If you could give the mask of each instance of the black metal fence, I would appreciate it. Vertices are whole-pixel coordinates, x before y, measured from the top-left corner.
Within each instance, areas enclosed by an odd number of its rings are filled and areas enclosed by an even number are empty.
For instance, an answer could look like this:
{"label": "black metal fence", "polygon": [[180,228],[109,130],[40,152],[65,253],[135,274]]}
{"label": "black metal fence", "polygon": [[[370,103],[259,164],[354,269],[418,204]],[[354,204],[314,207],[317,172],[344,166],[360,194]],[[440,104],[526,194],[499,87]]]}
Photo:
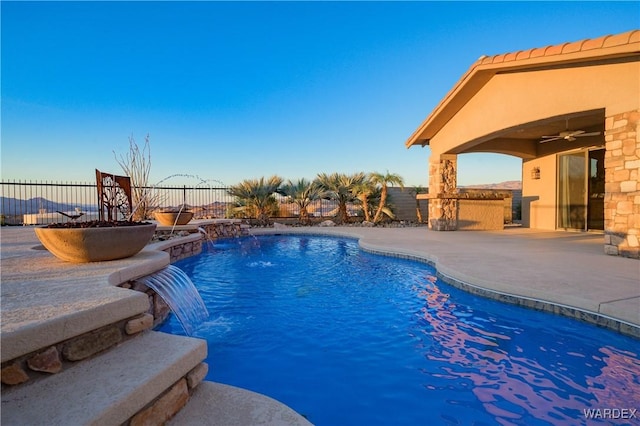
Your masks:
{"label": "black metal fence", "polygon": [[[37,182],[11,180],[13,181],[0,181],[0,219],[3,225],[31,225],[61,222],[71,220],[68,216],[83,214],[76,220],[92,220],[98,217],[98,198],[96,183]],[[201,185],[196,187],[184,186],[161,186],[144,188],[153,208],[165,208],[176,207],[186,204],[197,219],[222,218],[231,217],[231,208],[236,200],[228,192],[229,188]],[[330,200],[322,200],[315,203],[311,210],[316,217],[323,217],[336,207]],[[297,217],[298,209],[294,204],[285,202],[284,198],[277,196],[280,203],[279,217]]]}
{"label": "black metal fence", "polygon": [[[18,181],[0,181],[0,214],[2,218],[3,224],[18,225],[31,225],[58,222],[69,220],[64,214],[71,216],[84,213],[78,220],[89,220],[96,219],[98,215],[98,197],[96,184],[82,183],[42,182]],[[224,187],[200,186],[196,187],[180,186],[161,186],[144,188],[154,208],[163,208],[180,206],[186,203],[194,212],[194,218],[222,218],[227,216],[227,208],[235,201],[228,193],[228,188]]]}

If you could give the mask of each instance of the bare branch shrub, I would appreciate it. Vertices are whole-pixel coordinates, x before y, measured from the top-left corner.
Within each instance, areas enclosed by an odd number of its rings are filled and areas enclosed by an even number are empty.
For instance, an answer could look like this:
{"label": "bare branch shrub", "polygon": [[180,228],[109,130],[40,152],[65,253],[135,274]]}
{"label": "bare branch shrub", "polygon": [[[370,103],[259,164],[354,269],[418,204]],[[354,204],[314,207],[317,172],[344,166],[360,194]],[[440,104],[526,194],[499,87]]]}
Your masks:
{"label": "bare branch shrub", "polygon": [[129,151],[124,155],[119,156],[114,153],[116,160],[126,175],[130,177],[132,188],[133,213],[132,220],[137,221],[148,219],[153,211],[157,206],[157,194],[153,194],[149,181],[151,162],[150,139],[149,135],[147,134],[143,148],[141,150],[133,136],[129,136]]}

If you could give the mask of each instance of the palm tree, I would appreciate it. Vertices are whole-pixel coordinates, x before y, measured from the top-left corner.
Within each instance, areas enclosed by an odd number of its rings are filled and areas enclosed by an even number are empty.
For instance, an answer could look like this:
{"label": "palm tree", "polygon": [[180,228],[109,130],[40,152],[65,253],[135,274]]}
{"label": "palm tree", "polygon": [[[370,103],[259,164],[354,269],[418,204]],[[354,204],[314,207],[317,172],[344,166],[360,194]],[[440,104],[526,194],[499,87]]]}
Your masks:
{"label": "palm tree", "polygon": [[279,192],[288,197],[288,199],[299,207],[299,222],[306,225],[309,221],[309,215],[308,208],[311,203],[323,197],[324,191],[316,181],[310,182],[303,178],[294,183],[290,179],[283,185],[281,187]]}
{"label": "palm tree", "polygon": [[377,188],[372,183],[369,179],[365,179],[359,184],[353,187],[353,192],[357,199],[361,202],[365,221],[371,222],[371,207],[370,202],[372,198],[376,192]]}
{"label": "palm tree", "polygon": [[355,201],[357,199],[354,194],[354,188],[365,180],[366,176],[363,172],[360,172],[350,175],[335,173],[328,175],[324,173],[317,174],[317,181],[322,189],[326,192],[328,197],[338,202],[338,210],[337,219],[338,223],[346,223],[348,220],[347,203]]}
{"label": "palm tree", "polygon": [[380,221],[382,214],[386,209],[387,193],[388,184],[392,186],[395,184],[404,189],[404,180],[400,175],[387,172],[383,174],[376,172],[370,174],[369,178],[372,183],[376,185],[380,185],[381,189],[380,201],[372,222],[376,223]]}
{"label": "palm tree", "polygon": [[421,210],[420,200],[417,196],[418,194],[425,193],[427,192],[425,188],[421,186],[418,186],[413,189],[414,196],[415,194],[416,198],[415,197],[416,204],[416,213],[417,219],[419,223],[423,223],[422,211]]}
{"label": "palm tree", "polygon": [[279,191],[280,186],[282,185],[283,179],[275,175],[265,180],[264,176],[259,179],[247,179],[236,185],[230,187],[228,193],[237,198],[239,209],[243,210],[247,215],[255,215],[260,225],[267,225],[269,222],[269,218],[278,204],[274,194]]}

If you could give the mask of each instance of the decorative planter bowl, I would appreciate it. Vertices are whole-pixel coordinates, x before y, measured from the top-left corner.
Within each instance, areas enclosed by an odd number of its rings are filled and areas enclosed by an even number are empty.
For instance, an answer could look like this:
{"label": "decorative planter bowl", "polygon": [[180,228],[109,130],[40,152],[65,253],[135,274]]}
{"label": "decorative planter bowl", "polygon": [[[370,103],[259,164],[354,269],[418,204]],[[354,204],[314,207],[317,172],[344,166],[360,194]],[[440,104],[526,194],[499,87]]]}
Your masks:
{"label": "decorative planter bowl", "polygon": [[34,229],[37,237],[47,250],[60,259],[69,262],[80,263],[115,260],[129,257],[138,253],[152,238],[157,225],[149,222],[135,225],[119,226],[75,228],[74,227],[64,228],[39,227]]}
{"label": "decorative planter bowl", "polygon": [[193,212],[187,211],[183,211],[181,212],[155,212],[154,214],[156,219],[160,224],[164,226],[185,225],[189,223],[193,217]]}

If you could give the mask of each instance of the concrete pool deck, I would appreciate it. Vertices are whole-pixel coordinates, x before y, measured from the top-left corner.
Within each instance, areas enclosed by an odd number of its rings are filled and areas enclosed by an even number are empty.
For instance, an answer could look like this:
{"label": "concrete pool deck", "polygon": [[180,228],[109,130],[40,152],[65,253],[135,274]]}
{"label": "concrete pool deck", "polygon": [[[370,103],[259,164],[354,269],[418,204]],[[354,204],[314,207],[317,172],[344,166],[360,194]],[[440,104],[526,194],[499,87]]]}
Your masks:
{"label": "concrete pool deck", "polygon": [[[279,233],[332,235],[359,238],[361,246],[366,250],[422,259],[434,264],[442,278],[468,290],[517,303],[597,323],[640,338],[640,261],[604,255],[602,235],[586,233],[546,232],[520,228],[480,232],[434,232],[424,227],[402,228],[321,227],[305,228],[276,226],[268,229],[253,228],[249,231],[254,235]],[[168,255],[149,247],[134,257],[120,261],[75,265],[58,261],[45,250],[33,249],[39,245],[32,228],[2,227],[0,249],[2,284],[2,363],[81,333],[96,329],[114,321],[112,317],[127,318],[146,309],[147,295],[113,286],[118,283],[156,271],[169,263]],[[187,424],[217,424],[245,418],[251,406],[252,421],[267,424],[308,424],[304,418],[276,401],[254,394],[205,382],[175,419],[177,425],[180,418]],[[11,409],[24,397],[21,393],[3,392],[2,424],[19,424],[10,421]],[[190,363],[197,363],[203,349],[193,342],[195,355],[191,355]],[[104,408],[111,416],[122,415],[121,410]],[[90,398],[93,387],[85,391],[91,404],[98,404]],[[24,410],[35,413],[35,405],[30,404]],[[46,401],[48,392],[41,392]],[[157,363],[165,362],[162,356]],[[50,377],[62,376],[63,372]]]}

